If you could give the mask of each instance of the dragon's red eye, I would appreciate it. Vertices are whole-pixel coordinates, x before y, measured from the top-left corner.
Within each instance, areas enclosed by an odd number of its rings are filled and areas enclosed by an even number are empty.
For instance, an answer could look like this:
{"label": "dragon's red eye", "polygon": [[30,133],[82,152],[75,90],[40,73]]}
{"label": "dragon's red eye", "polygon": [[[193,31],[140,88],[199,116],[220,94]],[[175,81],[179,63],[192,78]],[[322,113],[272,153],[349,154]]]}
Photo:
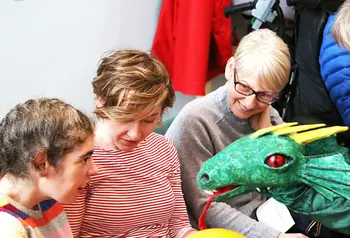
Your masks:
{"label": "dragon's red eye", "polygon": [[267,158],[265,162],[268,166],[275,168],[277,168],[281,167],[286,163],[286,159],[285,156],[278,154],[274,154],[267,157]]}

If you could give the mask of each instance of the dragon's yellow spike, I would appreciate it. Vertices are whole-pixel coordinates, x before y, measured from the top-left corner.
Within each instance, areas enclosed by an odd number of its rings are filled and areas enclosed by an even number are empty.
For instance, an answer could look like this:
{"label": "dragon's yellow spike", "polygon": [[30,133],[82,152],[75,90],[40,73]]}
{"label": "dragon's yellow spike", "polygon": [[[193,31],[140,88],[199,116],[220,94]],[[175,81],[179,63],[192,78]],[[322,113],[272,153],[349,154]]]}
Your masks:
{"label": "dragon's yellow spike", "polygon": [[346,126],[332,126],[334,127],[323,128],[319,129],[291,135],[289,137],[301,145],[305,145],[314,141],[321,139],[326,138],[334,134],[336,134],[340,132],[343,132],[348,130],[348,127]]}
{"label": "dragon's yellow spike", "polygon": [[311,124],[307,125],[303,125],[290,127],[278,129],[273,131],[273,134],[282,135],[294,133],[308,130],[312,129],[326,126],[326,124]]}
{"label": "dragon's yellow spike", "polygon": [[278,129],[290,127],[298,124],[297,122],[294,122],[290,123],[286,123],[275,126],[273,126],[261,129],[257,131],[250,135],[250,138],[253,139],[254,139],[260,136],[264,135],[268,133],[270,133]]}

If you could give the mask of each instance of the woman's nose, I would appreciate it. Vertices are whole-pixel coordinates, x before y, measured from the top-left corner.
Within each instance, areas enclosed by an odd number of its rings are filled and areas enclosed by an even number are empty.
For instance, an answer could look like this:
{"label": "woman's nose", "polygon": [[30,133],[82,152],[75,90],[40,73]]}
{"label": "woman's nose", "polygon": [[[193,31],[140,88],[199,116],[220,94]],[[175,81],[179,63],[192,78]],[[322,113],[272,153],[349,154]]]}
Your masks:
{"label": "woman's nose", "polygon": [[131,139],[136,141],[140,139],[141,135],[142,135],[140,126],[140,122],[136,122],[134,123],[133,123],[132,127],[129,129],[127,133],[130,138]]}
{"label": "woman's nose", "polygon": [[98,168],[94,162],[93,159],[91,159],[92,161],[91,167],[88,171],[88,175],[91,176],[96,175],[98,172]]}
{"label": "woman's nose", "polygon": [[257,103],[256,96],[257,95],[253,94],[249,96],[246,96],[245,101],[245,107],[248,109],[254,109]]}

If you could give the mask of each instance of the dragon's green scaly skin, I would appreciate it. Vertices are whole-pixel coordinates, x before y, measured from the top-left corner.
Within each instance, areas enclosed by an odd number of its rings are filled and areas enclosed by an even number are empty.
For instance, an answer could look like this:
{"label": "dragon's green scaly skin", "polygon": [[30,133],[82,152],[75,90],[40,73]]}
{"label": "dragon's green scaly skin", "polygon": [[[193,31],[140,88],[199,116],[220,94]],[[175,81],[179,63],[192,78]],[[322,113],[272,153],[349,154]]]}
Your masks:
{"label": "dragon's green scaly skin", "polygon": [[[213,190],[231,186],[238,186],[233,189],[215,198],[214,201],[221,201],[256,190],[274,198],[285,205],[294,212],[303,214],[331,229],[350,235],[350,157],[348,149],[337,144],[335,133],[347,130],[346,127],[321,128],[310,132],[310,128],[316,128],[324,125],[298,126],[292,126],[297,123],[290,123],[283,126],[277,126],[265,129],[237,140],[203,164],[197,176],[197,183],[202,190]],[[309,131],[301,133],[296,132],[307,130],[308,127]]]}

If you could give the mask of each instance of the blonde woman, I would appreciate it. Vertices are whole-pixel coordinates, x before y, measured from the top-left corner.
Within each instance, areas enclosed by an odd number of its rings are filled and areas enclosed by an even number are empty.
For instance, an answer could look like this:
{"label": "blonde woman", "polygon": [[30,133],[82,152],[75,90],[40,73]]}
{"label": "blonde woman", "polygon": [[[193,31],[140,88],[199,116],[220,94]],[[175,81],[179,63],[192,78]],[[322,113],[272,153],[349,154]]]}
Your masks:
{"label": "blonde woman", "polygon": [[94,146],[94,125],[88,117],[70,105],[56,99],[42,99],[32,100],[19,104],[10,111],[0,123],[0,229],[1,237],[25,238],[59,237],[66,238],[73,237],[65,212],[61,203],[73,203],[89,181],[91,176],[97,174],[97,169],[91,157]]}
{"label": "blonde woman", "polygon": [[[272,31],[265,29],[261,29],[246,35],[239,44],[234,56],[227,62],[225,76],[228,81],[225,85],[206,96],[195,100],[187,104],[178,115],[166,133],[166,137],[172,141],[177,149],[181,165],[184,196],[190,216],[193,220],[193,225],[198,224],[199,218],[210,195],[198,188],[196,181],[196,176],[202,163],[239,138],[259,129],[283,122],[278,113],[271,105],[288,81],[290,72],[290,55],[287,45]],[[206,224],[210,227],[225,228],[235,230],[249,238],[306,237],[300,234],[283,234],[253,219],[256,209],[267,199],[257,193],[250,193],[230,200],[225,203],[214,203],[209,209],[206,216]]]}
{"label": "blonde woman", "polygon": [[96,108],[94,112],[99,119],[96,130],[94,159],[99,168],[98,176],[93,177],[84,195],[72,206],[66,208],[73,232],[76,237],[185,237],[194,231],[190,226],[181,189],[180,166],[175,147],[164,137],[151,132],[160,122],[164,111],[174,103],[174,93],[169,76],[164,66],[155,58],[142,51],[134,50],[119,50],[102,59],[92,83],[94,92],[96,96]]}

